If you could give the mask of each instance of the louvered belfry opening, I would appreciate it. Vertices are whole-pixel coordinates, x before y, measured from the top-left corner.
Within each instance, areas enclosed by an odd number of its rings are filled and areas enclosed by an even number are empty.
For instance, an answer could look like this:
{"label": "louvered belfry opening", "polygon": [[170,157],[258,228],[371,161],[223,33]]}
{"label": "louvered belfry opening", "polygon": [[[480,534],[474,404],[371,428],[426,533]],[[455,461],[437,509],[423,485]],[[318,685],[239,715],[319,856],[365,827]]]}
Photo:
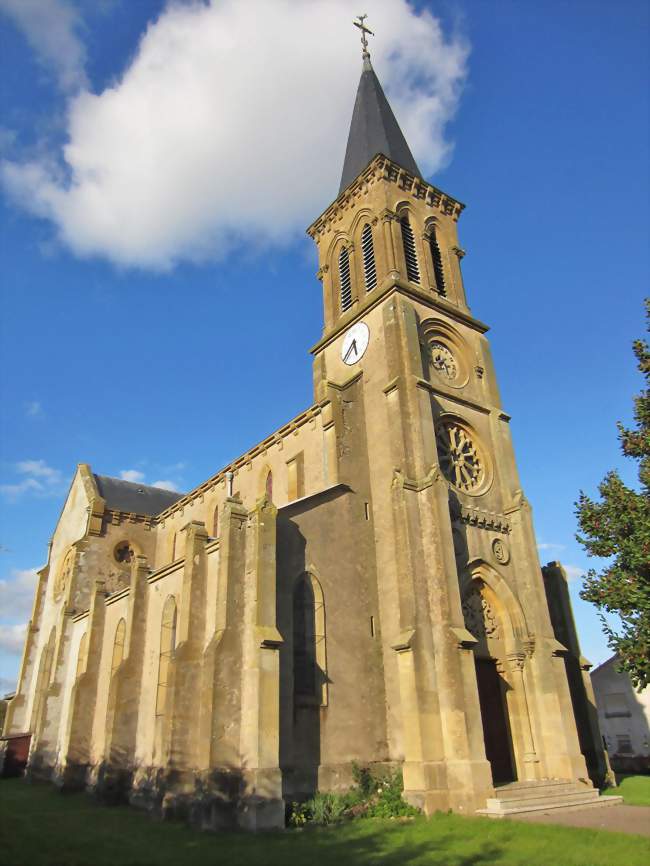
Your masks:
{"label": "louvered belfry opening", "polygon": [[352,304],[352,294],[349,255],[348,249],[344,248],[340,250],[339,259],[339,268],[340,290],[341,308],[342,312],[348,311]]}
{"label": "louvered belfry opening", "polygon": [[407,215],[400,218],[401,231],[407,272],[407,279],[411,282],[420,284],[420,276],[414,237],[413,232]]}
{"label": "louvered belfry opening", "polygon": [[433,265],[436,287],[437,292],[443,297],[447,297],[441,249],[438,240],[435,226],[430,227],[429,242]]}
{"label": "louvered belfry opening", "polygon": [[372,231],[370,224],[365,224],[361,237],[364,277],[366,291],[370,291],[375,288],[377,281],[377,276],[373,242]]}

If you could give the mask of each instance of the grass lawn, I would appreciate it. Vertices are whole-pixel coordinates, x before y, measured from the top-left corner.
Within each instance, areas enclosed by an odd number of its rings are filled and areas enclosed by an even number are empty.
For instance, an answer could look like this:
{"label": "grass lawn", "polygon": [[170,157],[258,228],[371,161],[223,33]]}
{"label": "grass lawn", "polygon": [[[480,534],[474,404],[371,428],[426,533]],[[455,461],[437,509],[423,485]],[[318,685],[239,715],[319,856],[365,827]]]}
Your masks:
{"label": "grass lawn", "polygon": [[650,806],[650,775],[622,775],[617,777],[618,787],[607,789],[601,792],[605,795],[619,795],[624,797],[624,803],[628,805]]}
{"label": "grass lawn", "polygon": [[0,780],[0,863],[6,866],[190,866],[289,866],[351,866],[377,864],[392,866],[521,866],[610,866],[614,863],[637,866],[650,862],[650,843],[647,838],[599,831],[445,815],[403,823],[378,819],[359,820],[332,827],[257,834],[231,833],[205,834],[175,823],[159,823],[129,807],[101,807],[83,794],[62,795],[48,785],[32,785],[19,780]]}

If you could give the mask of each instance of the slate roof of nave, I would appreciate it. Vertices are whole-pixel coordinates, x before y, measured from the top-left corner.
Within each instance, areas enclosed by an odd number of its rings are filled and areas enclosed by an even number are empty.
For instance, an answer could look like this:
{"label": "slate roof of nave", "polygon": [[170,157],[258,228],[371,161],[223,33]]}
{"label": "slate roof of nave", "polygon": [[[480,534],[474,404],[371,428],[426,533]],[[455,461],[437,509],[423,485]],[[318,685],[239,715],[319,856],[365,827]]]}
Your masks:
{"label": "slate roof of nave", "polygon": [[185,494],[105,476],[94,475],[99,493],[105,501],[108,509],[149,516],[155,516],[183,497]]}

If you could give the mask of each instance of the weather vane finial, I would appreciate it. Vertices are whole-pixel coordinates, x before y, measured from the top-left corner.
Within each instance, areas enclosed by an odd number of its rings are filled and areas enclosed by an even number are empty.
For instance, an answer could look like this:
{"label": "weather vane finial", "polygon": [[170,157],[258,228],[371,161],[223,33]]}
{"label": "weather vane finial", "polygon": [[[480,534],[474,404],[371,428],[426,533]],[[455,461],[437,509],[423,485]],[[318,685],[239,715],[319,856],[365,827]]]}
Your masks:
{"label": "weather vane finial", "polygon": [[361,15],[357,16],[357,20],[353,22],[356,27],[360,29],[361,33],[361,41],[363,49],[362,55],[364,60],[370,59],[370,55],[368,49],[368,45],[367,34],[374,35],[374,34],[370,29],[365,26],[364,21],[368,17],[366,13]]}

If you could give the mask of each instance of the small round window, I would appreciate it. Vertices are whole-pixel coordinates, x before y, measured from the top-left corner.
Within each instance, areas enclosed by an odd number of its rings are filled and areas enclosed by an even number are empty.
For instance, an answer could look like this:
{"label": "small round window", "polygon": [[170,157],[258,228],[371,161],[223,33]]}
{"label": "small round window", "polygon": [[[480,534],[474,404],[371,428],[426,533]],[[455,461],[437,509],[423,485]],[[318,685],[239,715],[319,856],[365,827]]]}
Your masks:
{"label": "small round window", "polygon": [[122,541],[114,548],[114,559],[119,565],[126,566],[130,565],[134,556],[134,549],[128,541]]}

